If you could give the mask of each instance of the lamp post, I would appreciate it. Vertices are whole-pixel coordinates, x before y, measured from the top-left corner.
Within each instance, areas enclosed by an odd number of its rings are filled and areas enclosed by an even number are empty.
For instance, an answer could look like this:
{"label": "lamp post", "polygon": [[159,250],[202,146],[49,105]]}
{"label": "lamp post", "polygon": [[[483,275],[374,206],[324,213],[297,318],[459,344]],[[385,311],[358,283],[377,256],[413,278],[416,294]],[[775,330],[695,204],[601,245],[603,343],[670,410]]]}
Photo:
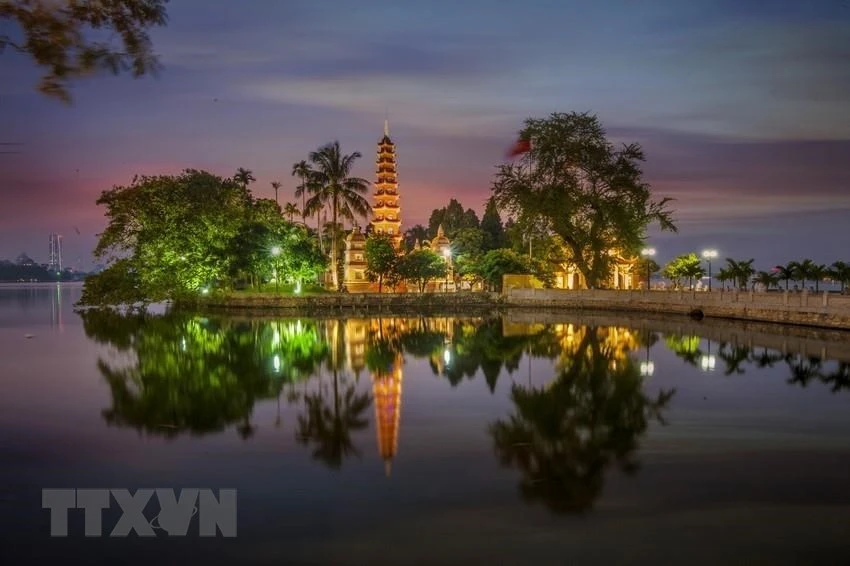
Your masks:
{"label": "lamp post", "polygon": [[651,275],[650,270],[650,264],[651,258],[655,255],[656,251],[655,248],[645,248],[641,251],[641,255],[645,258],[646,263],[647,283],[647,290],[650,290],[650,279]]}
{"label": "lamp post", "polygon": [[707,249],[702,252],[703,257],[707,260],[708,264],[709,292],[711,292],[712,288],[712,259],[716,258],[718,254],[717,250],[711,249]]}
{"label": "lamp post", "polygon": [[443,249],[443,255],[446,261],[446,275],[445,288],[445,292],[448,292],[449,276],[449,269],[451,257],[451,249],[447,247]]}
{"label": "lamp post", "polygon": [[271,250],[271,255],[275,258],[274,262],[274,266],[275,288],[277,293],[279,290],[279,281],[278,266],[278,262],[277,258],[278,258],[281,252],[281,248],[278,246],[274,246]]}

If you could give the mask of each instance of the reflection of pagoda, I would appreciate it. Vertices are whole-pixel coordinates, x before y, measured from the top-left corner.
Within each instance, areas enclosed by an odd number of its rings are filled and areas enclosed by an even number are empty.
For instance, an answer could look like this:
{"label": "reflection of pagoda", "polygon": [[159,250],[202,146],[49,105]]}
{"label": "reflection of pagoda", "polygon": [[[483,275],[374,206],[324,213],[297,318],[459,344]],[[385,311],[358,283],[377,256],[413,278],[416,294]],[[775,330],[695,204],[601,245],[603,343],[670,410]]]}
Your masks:
{"label": "reflection of pagoda", "polygon": [[378,144],[376,163],[377,180],[375,186],[375,203],[373,207],[374,216],[372,223],[374,233],[390,235],[397,248],[401,246],[402,236],[396,164],[396,156],[395,147],[389,136],[388,122],[385,120],[384,135]]}
{"label": "reflection of pagoda", "polygon": [[392,460],[397,450],[400,420],[403,370],[403,358],[399,355],[396,359],[387,373],[373,375],[373,394],[376,411],[376,428],[379,453],[384,461],[387,477],[391,472]]}

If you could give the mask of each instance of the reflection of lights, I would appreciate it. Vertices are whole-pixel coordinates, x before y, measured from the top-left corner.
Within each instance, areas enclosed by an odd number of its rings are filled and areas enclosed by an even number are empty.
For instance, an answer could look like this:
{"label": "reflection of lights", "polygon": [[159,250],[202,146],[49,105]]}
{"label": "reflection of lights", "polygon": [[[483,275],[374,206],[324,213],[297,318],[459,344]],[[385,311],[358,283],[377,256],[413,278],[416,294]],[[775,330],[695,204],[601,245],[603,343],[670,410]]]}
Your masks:
{"label": "reflection of lights", "polygon": [[182,338],[181,345],[182,351],[184,351],[184,353],[187,349],[187,343],[185,338]]}
{"label": "reflection of lights", "polygon": [[276,373],[280,371],[281,363],[281,361],[279,355],[275,354],[273,360],[273,366],[274,370]]}
{"label": "reflection of lights", "polygon": [[700,358],[700,366],[703,371],[714,371],[716,363],[716,359],[714,355],[709,354],[707,355],[702,355]]}
{"label": "reflection of lights", "polygon": [[651,377],[654,373],[654,362],[650,361],[641,361],[640,364],[640,375],[644,377]]}
{"label": "reflection of lights", "polygon": [[280,341],[280,334],[279,332],[276,328],[273,332],[272,341],[272,347],[279,345]]}
{"label": "reflection of lights", "polygon": [[301,281],[299,280],[296,284],[294,291],[296,294],[300,294],[301,292]]}
{"label": "reflection of lights", "polygon": [[209,288],[205,287],[201,289],[201,293],[205,295],[209,293]]}
{"label": "reflection of lights", "polygon": [[447,347],[444,351],[443,355],[444,361],[448,365],[451,361],[451,353],[450,351]]}

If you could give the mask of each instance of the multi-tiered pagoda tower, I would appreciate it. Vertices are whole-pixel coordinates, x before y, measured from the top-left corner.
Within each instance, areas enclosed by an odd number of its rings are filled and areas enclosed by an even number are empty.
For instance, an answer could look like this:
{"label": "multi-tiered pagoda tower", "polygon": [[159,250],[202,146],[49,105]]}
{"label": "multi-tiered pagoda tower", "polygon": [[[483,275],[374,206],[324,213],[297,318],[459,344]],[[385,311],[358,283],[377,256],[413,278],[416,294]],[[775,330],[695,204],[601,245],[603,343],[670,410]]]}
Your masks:
{"label": "multi-tiered pagoda tower", "polygon": [[374,216],[372,221],[373,233],[378,234],[385,234],[391,237],[397,248],[401,247],[402,238],[395,147],[389,136],[389,130],[388,121],[385,121],[383,138],[378,142],[376,165],[377,177],[375,197],[375,203],[373,207]]}

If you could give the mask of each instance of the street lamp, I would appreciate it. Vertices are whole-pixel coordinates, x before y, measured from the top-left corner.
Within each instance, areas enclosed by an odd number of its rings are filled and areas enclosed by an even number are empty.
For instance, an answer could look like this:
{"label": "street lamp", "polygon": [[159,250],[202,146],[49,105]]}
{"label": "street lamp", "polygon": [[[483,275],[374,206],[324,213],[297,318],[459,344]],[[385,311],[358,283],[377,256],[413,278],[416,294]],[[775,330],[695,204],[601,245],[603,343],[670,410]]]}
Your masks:
{"label": "street lamp", "polygon": [[650,264],[651,258],[655,255],[656,251],[655,248],[645,248],[641,251],[641,255],[645,258],[646,263],[647,281],[647,290],[651,289],[650,288],[650,275],[651,277],[650,268]]}
{"label": "street lamp", "polygon": [[712,289],[712,259],[716,258],[718,254],[717,250],[711,249],[702,251],[702,256],[707,260],[708,264],[709,289],[709,293]]}
{"label": "street lamp", "polygon": [[447,247],[443,249],[443,255],[446,261],[446,275],[445,288],[445,292],[448,292],[449,278],[449,267],[452,253],[450,248]]}
{"label": "street lamp", "polygon": [[281,248],[278,246],[274,246],[271,250],[272,257],[275,257],[274,266],[275,288],[277,293],[279,290],[279,284],[278,263],[277,258],[281,253]]}

